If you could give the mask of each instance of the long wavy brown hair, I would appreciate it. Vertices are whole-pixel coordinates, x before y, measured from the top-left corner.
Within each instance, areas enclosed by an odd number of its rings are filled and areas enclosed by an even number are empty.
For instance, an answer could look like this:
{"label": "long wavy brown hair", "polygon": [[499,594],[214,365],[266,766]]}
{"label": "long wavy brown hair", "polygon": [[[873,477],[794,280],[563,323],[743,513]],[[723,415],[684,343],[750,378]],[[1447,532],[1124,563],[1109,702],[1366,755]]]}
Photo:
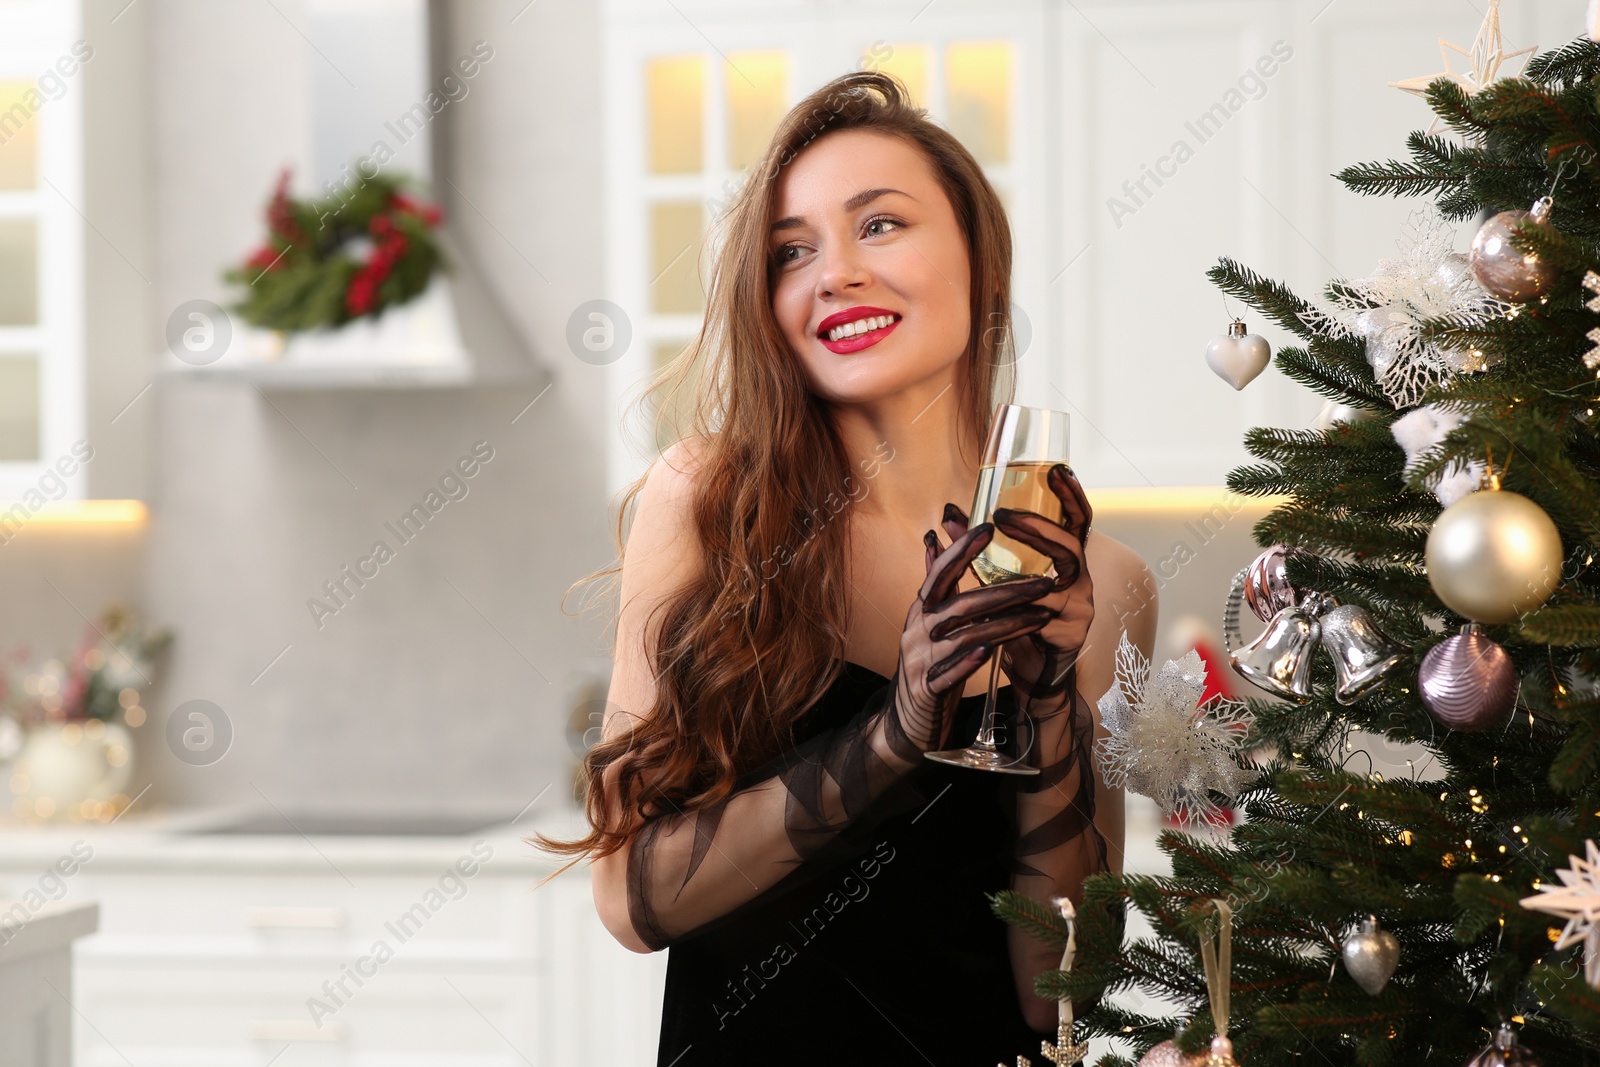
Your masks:
{"label": "long wavy brown hair", "polygon": [[[535,847],[580,858],[614,854],[650,818],[665,811],[694,812],[730,794],[740,774],[794,745],[791,727],[826,691],[843,666],[848,608],[850,509],[838,501],[856,496],[857,481],[826,403],[811,392],[800,360],[783,335],[773,312],[774,267],[768,245],[781,171],[817,138],[836,130],[865,129],[901,137],[926,155],[964,233],[971,267],[971,331],[958,373],[958,445],[976,455],[998,396],[1009,400],[1015,385],[1010,306],[1011,233],[1003,204],[973,157],[956,138],[911,104],[904,86],[891,75],[865,69],[836,78],[801,101],[782,119],[768,148],[711,232],[716,254],[702,329],[681,354],[652,377],[641,401],[664,395],[670,405],[688,383],[697,383],[683,436],[703,438],[691,510],[705,566],[699,576],[662,604],[658,648],[646,649],[656,682],[655,705],[586,750],[580,782],[591,832],[576,841],[530,836]],[[617,517],[618,562],[572,586],[610,575],[619,586],[629,509],[646,480],[643,476],[625,489]],[[618,764],[614,796],[603,796],[602,774]]]}

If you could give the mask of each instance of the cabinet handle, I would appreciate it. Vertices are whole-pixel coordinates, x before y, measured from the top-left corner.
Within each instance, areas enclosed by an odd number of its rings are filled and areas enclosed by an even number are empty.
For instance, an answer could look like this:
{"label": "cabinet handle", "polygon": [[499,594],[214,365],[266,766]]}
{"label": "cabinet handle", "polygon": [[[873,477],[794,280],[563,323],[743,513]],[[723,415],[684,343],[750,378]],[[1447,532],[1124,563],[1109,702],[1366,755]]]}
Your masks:
{"label": "cabinet handle", "polygon": [[315,1023],[299,1020],[253,1020],[246,1025],[249,1040],[263,1042],[342,1042],[347,1038],[341,1023],[330,1022],[318,1027]]}
{"label": "cabinet handle", "polygon": [[344,909],[330,907],[259,906],[246,909],[246,922],[249,927],[260,928],[336,929],[346,926],[347,915]]}

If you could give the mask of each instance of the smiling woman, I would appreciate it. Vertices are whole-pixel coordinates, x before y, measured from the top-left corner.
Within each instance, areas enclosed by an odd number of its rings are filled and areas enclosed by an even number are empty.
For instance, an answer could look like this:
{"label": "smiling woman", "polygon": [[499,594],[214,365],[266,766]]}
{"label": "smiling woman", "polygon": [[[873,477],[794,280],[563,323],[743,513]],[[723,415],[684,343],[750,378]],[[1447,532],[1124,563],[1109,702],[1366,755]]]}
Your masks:
{"label": "smiling woman", "polygon": [[[1089,506],[1069,471],[1050,480],[1078,516],[1071,530],[1022,511],[995,521],[1057,560],[1051,576],[981,587],[969,566],[995,533],[995,522],[971,527],[955,502],[971,499],[991,410],[1011,393],[1010,227],[999,199],[970,152],[908,101],[896,79],[870,70],[839,77],[793,108],[724,217],[702,332],[653,385],[652,392],[693,376],[706,385],[690,415],[694,428],[626,492],[619,521],[620,587],[613,674],[602,738],[584,757],[591,833],[576,842],[533,837],[538,846],[592,861],[595,907],[617,941],[641,953],[670,947],[660,1064],[882,1062],[995,1063],[1054,1029],[1056,1004],[1033,995],[1033,975],[1053,967],[1052,951],[1013,932],[990,912],[984,894],[1003,888],[1081,900],[1083,877],[1121,862],[1121,795],[1096,788],[1088,761],[1095,697],[1109,685],[1119,620],[1148,655],[1156,604],[1094,614],[1092,589],[1145,589],[1143,563],[1104,534],[1088,535]],[[1023,759],[1036,776],[984,774],[922,758],[974,739],[991,655],[1010,682],[998,690],[1002,716],[1037,725]],[[819,526],[819,505],[888,448],[871,490]],[[843,907],[840,878],[878,848],[890,854],[871,891]],[[637,511],[623,545],[626,509],[637,496]],[[762,567],[782,550],[787,566]]]}

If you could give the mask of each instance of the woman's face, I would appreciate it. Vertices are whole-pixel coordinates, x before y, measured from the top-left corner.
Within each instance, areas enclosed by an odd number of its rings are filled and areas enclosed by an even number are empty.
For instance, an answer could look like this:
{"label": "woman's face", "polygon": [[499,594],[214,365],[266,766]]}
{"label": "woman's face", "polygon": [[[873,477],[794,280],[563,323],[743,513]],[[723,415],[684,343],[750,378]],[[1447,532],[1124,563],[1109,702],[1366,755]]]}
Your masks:
{"label": "woman's face", "polygon": [[[774,274],[772,307],[781,330],[801,360],[813,391],[827,401],[846,403],[867,402],[925,382],[953,380],[953,369],[967,347],[970,330],[970,269],[966,241],[949,202],[921,151],[898,137],[861,129],[830,132],[807,145],[782,171],[777,192],[776,225],[768,238]],[[890,326],[832,339],[838,323],[892,317]]]}

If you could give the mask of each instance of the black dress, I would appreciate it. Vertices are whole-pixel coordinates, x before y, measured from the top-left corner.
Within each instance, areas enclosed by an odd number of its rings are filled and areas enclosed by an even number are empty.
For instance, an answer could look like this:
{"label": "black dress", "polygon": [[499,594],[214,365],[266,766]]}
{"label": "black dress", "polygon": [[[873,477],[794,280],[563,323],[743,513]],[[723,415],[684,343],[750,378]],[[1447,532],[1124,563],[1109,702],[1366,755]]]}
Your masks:
{"label": "black dress", "polygon": [[[882,796],[866,813],[764,895],[669,948],[658,1067],[893,1064],[980,1067],[1014,1063],[1019,1053],[1039,1061],[1040,1041],[1055,1035],[1032,1030],[1022,1016],[1007,947],[1008,926],[993,914],[985,894],[1009,887],[1015,832],[1015,777],[926,761]],[[888,678],[848,660],[826,694],[795,725],[795,742],[847,721]],[[975,737],[984,702],[981,694],[960,699],[954,745],[966,745]],[[1010,685],[997,691],[1002,722],[1016,716]]]}

